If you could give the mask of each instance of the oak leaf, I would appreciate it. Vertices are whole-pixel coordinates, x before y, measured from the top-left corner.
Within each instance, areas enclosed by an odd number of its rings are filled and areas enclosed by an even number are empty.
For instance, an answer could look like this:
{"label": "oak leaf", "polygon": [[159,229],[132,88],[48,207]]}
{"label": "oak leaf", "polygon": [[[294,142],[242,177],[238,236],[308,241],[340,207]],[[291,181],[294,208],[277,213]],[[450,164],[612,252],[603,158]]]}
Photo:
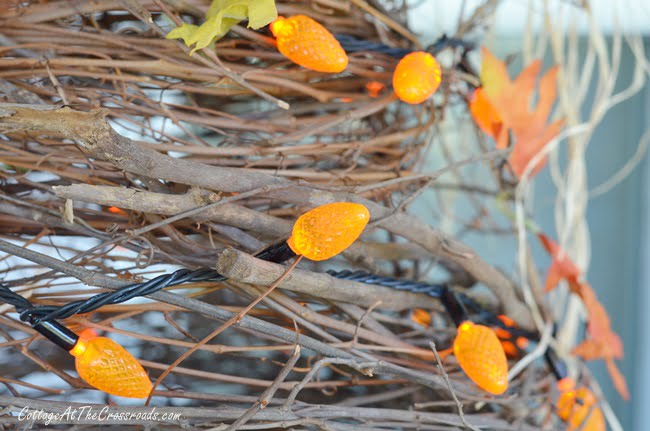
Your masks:
{"label": "oak leaf", "polygon": [[629,399],[629,393],[625,379],[616,365],[615,359],[623,359],[623,344],[618,334],[612,330],[610,317],[588,282],[580,281],[580,270],[563,249],[554,241],[542,233],[538,233],[538,237],[542,244],[553,260],[549,270],[546,282],[546,291],[551,290],[556,287],[560,280],[566,280],[571,291],[580,297],[585,307],[588,317],[587,332],[588,338],[573,349],[573,354],[587,360],[603,359],[606,363],[608,371],[616,388],[624,399]]}
{"label": "oak leaf", "polygon": [[577,291],[579,286],[578,279],[580,275],[580,270],[575,264],[564,250],[554,241],[542,233],[538,233],[538,237],[544,248],[552,258],[552,262],[548,272],[545,284],[546,291],[549,291],[556,287],[560,280],[566,280],[573,291]]}
{"label": "oak leaf", "polygon": [[[514,137],[513,147],[509,158],[509,162],[514,174],[518,177],[522,176],[527,166],[546,144],[559,133],[565,121],[559,120],[547,125],[548,118],[556,96],[556,86],[558,67],[552,67],[539,81],[538,101],[535,108],[531,110],[531,102],[541,65],[539,60],[534,61],[526,67],[514,81],[510,80],[505,63],[496,58],[488,49],[482,48],[483,61],[480,75],[482,86],[475,91],[470,102],[470,112],[478,126],[496,141],[497,148],[503,149],[508,147],[510,134]],[[545,164],[547,157],[543,157],[533,168],[530,175],[535,175]]]}

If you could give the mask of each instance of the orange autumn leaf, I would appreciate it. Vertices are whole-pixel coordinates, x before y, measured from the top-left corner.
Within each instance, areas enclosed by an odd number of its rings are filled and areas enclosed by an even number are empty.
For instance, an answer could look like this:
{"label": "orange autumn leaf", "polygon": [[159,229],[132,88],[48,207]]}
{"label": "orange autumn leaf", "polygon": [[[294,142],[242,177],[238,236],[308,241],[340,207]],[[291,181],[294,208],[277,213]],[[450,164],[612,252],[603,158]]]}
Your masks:
{"label": "orange autumn leaf", "polygon": [[615,361],[611,358],[607,358],[606,363],[607,369],[614,386],[624,400],[629,400],[630,398],[629,390],[625,378],[617,367]]}
{"label": "orange autumn leaf", "polygon": [[611,324],[609,316],[604,307],[598,300],[594,291],[588,283],[581,283],[579,295],[580,295],[587,311],[589,318],[587,331],[591,339],[602,344],[602,358],[612,357],[610,358],[622,359],[623,355],[623,346],[619,336],[611,329]]}
{"label": "orange autumn leaf", "polygon": [[[475,121],[483,131],[495,139],[498,149],[507,148],[510,132],[514,138],[513,147],[509,159],[513,172],[517,177],[521,177],[528,164],[550,140],[558,134],[563,124],[563,119],[547,124],[549,115],[556,96],[557,67],[552,68],[539,80],[538,103],[532,111],[530,105],[541,64],[539,60],[534,61],[524,69],[514,81],[510,80],[505,63],[497,58],[484,47],[482,51],[483,59],[480,76],[483,87],[475,92],[470,103],[470,111]],[[544,165],[546,161],[545,157],[531,170],[531,175],[535,175]]]}
{"label": "orange autumn leaf", "polygon": [[605,359],[608,372],[619,394],[625,399],[629,399],[629,392],[625,379],[616,365],[614,359],[623,359],[623,344],[618,334],[613,331],[611,327],[611,321],[604,307],[598,300],[594,291],[588,283],[580,283],[578,293],[582,299],[588,314],[588,320],[587,333],[589,337],[585,340],[573,350],[574,354],[581,357],[586,360]]}
{"label": "orange autumn leaf", "polygon": [[504,122],[498,112],[490,102],[482,88],[477,88],[472,95],[470,102],[470,112],[474,120],[481,130],[496,140],[498,140],[501,135],[501,130]]}
{"label": "orange autumn leaf", "polygon": [[554,241],[542,233],[538,233],[538,237],[542,244],[553,260],[547,276],[546,289],[548,291],[556,287],[560,280],[566,280],[571,290],[581,298],[587,312],[588,317],[587,332],[588,338],[574,348],[572,353],[586,360],[593,360],[602,359],[606,361],[608,371],[615,386],[623,398],[628,399],[629,393],[625,380],[613,360],[623,358],[623,344],[618,334],[612,330],[610,318],[606,310],[595,294],[589,283],[580,281],[580,270],[561,247]]}
{"label": "orange autumn leaf", "polygon": [[581,283],[579,287],[579,294],[582,299],[589,317],[587,331],[589,338],[585,340],[573,350],[574,354],[581,357],[586,360],[604,359],[606,363],[608,371],[616,389],[625,400],[629,399],[629,391],[624,377],[616,365],[615,359],[623,359],[623,344],[619,336],[611,328],[611,321],[604,307],[598,300],[594,291],[588,283]]}
{"label": "orange autumn leaf", "polygon": [[578,279],[580,275],[580,270],[575,264],[564,250],[554,241],[542,233],[538,233],[538,237],[544,248],[553,259],[547,275],[545,286],[546,291],[549,291],[556,287],[560,280],[566,280],[573,291],[577,290],[579,284]]}

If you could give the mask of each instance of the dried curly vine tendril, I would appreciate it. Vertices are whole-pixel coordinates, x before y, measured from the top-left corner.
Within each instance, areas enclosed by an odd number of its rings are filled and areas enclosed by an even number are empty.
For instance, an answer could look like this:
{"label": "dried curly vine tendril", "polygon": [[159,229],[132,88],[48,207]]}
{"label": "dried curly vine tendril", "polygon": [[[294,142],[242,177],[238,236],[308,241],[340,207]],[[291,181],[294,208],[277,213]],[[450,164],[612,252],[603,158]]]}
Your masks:
{"label": "dried curly vine tendril", "polygon": [[395,92],[399,99],[406,103],[413,104],[418,104],[423,102],[436,92],[441,82],[441,68],[435,57],[427,52],[417,51],[404,56],[399,62],[394,71],[393,76],[393,87]]}
{"label": "dried curly vine tendril", "polygon": [[293,228],[292,235],[287,242],[290,248],[297,254],[302,255],[310,260],[319,261],[328,259],[340,253],[350,246],[360,235],[369,221],[370,216],[366,207],[360,204],[344,202],[338,202],[323,205],[315,208],[301,215],[296,221]]}
{"label": "dried curly vine tendril", "polygon": [[74,347],[70,350],[70,354],[74,356],[76,369],[80,377],[90,385],[102,391],[113,395],[132,398],[146,398],[151,390],[152,384],[141,364],[128,351],[111,339],[97,336],[93,331],[83,331]]}
{"label": "dried curly vine tendril", "polygon": [[454,353],[461,367],[465,373],[477,386],[494,395],[500,395],[508,389],[508,365],[505,353],[499,340],[493,330],[486,326],[475,324],[469,321],[465,321],[458,328],[458,333],[453,344]]}
{"label": "dried curly vine tendril", "polygon": [[280,17],[271,24],[270,28],[277,40],[277,47],[279,52],[296,64],[318,72],[339,73],[346,69],[348,62],[347,54],[333,35],[322,25],[308,16],[302,15],[296,15],[288,18]]}

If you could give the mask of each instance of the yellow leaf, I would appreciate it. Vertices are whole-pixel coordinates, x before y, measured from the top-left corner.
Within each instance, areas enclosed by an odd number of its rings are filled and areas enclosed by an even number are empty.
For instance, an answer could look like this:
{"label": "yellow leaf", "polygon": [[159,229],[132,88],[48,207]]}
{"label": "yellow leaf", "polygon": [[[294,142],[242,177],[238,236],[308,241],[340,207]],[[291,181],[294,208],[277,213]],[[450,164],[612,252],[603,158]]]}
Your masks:
{"label": "yellow leaf", "polygon": [[248,27],[256,29],[268,24],[277,18],[277,12],[274,0],[214,0],[206,15],[206,21],[200,26],[185,24],[169,32],[166,39],[182,39],[188,47],[194,46],[191,52],[192,55],[196,50],[204,48],[225,35],[233,26],[242,21],[248,19]]}
{"label": "yellow leaf", "polygon": [[194,25],[183,23],[181,26],[174,29],[169,32],[166,37],[168,39],[182,39],[187,46],[191,46],[190,40],[192,36],[196,31],[200,27]]}
{"label": "yellow leaf", "polygon": [[248,2],[248,14],[249,20],[248,27],[256,29],[260,28],[275,20],[278,16],[274,0],[254,0]]}

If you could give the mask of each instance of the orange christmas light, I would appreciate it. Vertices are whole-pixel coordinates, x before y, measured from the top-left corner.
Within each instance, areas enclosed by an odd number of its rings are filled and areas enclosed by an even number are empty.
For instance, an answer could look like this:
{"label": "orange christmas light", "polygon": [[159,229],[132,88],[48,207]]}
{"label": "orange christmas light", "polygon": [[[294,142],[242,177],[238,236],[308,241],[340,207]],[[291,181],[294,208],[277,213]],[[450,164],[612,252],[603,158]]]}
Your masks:
{"label": "orange christmas light", "polygon": [[308,16],[302,15],[296,15],[288,18],[280,17],[271,24],[270,28],[277,41],[277,47],[280,53],[295,63],[308,69],[321,72],[338,73],[346,69],[348,62],[347,54],[333,35],[322,25]]}
{"label": "orange christmas light", "polygon": [[493,330],[485,326],[475,324],[469,321],[465,321],[458,328],[458,333],[453,344],[454,353],[461,367],[468,377],[481,388],[494,395],[500,395],[508,389],[508,365],[505,353],[499,340]]}
{"label": "orange christmas light", "polygon": [[[527,338],[520,336],[515,338],[507,329],[496,327],[493,330],[500,340],[507,357],[519,357],[522,350],[526,349],[529,343]],[[516,327],[516,323],[511,319],[504,315],[498,315],[497,318],[507,327]]]}
{"label": "orange christmas light", "polygon": [[423,102],[429,98],[438,88],[441,82],[441,68],[434,56],[426,52],[418,51],[409,54],[403,57],[395,68],[393,75],[393,88],[399,99],[406,103],[413,104],[418,104]]}
{"label": "orange christmas light", "polygon": [[420,325],[424,327],[430,326],[432,321],[431,316],[428,310],[423,309],[419,309],[415,308],[411,315],[411,320]]}
{"label": "orange christmas light", "polygon": [[557,403],[557,408],[558,416],[568,424],[567,431],[573,431],[579,429],[585,431],[605,431],[606,427],[604,417],[601,409],[597,404],[597,400],[594,394],[588,388],[583,387],[576,389],[563,392]]}
{"label": "orange christmas light", "polygon": [[384,84],[378,81],[369,81],[365,86],[369,96],[372,98],[378,98],[381,94],[381,93],[386,87]]}
{"label": "orange christmas light", "polygon": [[371,217],[366,207],[360,204],[345,202],[336,202],[317,207],[301,215],[294,224],[292,235],[287,242],[289,246],[295,253],[316,261],[326,260],[340,253],[350,246],[360,235]]}
{"label": "orange christmas light", "polygon": [[146,398],[153,386],[141,364],[124,348],[109,338],[99,337],[92,331],[83,331],[74,347],[70,350],[70,354],[74,356],[76,369],[80,377],[90,385],[102,391],[113,395],[132,398]]}

